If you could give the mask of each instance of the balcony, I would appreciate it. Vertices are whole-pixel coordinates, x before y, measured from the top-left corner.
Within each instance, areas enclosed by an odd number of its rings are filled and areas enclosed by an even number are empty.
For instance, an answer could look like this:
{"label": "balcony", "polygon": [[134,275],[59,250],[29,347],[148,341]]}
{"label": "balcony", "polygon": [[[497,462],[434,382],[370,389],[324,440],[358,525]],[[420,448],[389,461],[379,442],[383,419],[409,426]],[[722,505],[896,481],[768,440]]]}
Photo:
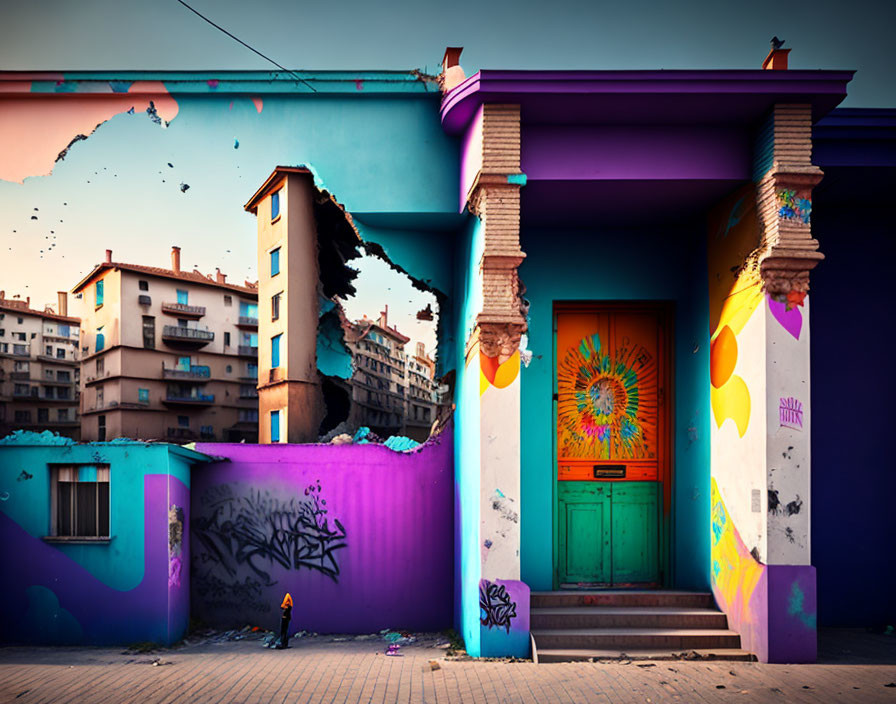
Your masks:
{"label": "balcony", "polygon": [[76,366],[80,363],[73,358],[61,358],[50,355],[37,355],[37,360],[48,363],[58,364],[70,366]]}
{"label": "balcony", "polygon": [[185,304],[169,302],[163,302],[161,305],[162,312],[179,317],[185,318],[198,319],[202,317],[206,314],[206,308],[203,306],[193,306]]}
{"label": "balcony", "polygon": [[191,328],[183,326],[173,325],[164,325],[162,332],[162,338],[165,343],[173,347],[183,347],[196,348],[201,347],[214,340],[214,333],[206,329]]}
{"label": "balcony", "polygon": [[167,428],[167,440],[184,440],[188,441],[195,440],[199,440],[210,441],[215,439],[215,432],[198,432],[189,428],[173,427]]}
{"label": "balcony", "polygon": [[192,406],[208,406],[214,404],[215,396],[211,394],[184,394],[168,393],[162,400],[167,405]]}
{"label": "balcony", "polygon": [[257,329],[258,325],[258,317],[239,316],[237,323],[237,327],[242,328],[248,328]]}
{"label": "balcony", "polygon": [[253,400],[253,401],[258,399],[258,391],[254,387],[251,391],[247,389],[240,391],[239,396],[239,400]]}
{"label": "balcony", "polygon": [[285,371],[283,367],[276,367],[269,370],[269,383],[273,383],[284,380],[286,378]]}
{"label": "balcony", "polygon": [[207,366],[192,366],[188,369],[167,368],[163,366],[163,378],[168,379],[191,380],[191,381],[204,382],[210,378],[210,368]]}
{"label": "balcony", "polygon": [[238,345],[238,355],[243,356],[257,358],[258,356],[258,346]]}
{"label": "balcony", "polygon": [[30,377],[30,371],[13,371],[9,373],[9,378],[13,380],[28,380]]}

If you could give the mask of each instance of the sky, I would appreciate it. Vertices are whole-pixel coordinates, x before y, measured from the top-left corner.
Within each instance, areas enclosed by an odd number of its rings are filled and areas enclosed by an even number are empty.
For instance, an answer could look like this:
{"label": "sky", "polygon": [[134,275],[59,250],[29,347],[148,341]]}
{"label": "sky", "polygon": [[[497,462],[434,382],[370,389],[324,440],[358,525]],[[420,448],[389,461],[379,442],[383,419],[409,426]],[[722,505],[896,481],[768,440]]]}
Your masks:
{"label": "sky", "polygon": [[[461,62],[468,75],[481,68],[558,69],[759,68],[773,34],[786,40],[792,69],[857,69],[845,107],[896,107],[896,40],[896,0],[749,2],[707,1],[651,2],[460,0],[448,2],[331,0],[314,4],[268,0],[188,0],[194,8],[286,67],[297,70],[420,69],[435,74],[445,46],[464,46]],[[0,181],[0,290],[31,296],[36,307],[55,302],[56,289],[69,289],[112,247],[117,260],[168,266],[170,245],[181,244],[184,264],[210,273],[218,266],[234,281],[255,280],[254,218],[239,208],[277,161],[264,144],[243,143],[239,151],[229,148],[236,136],[228,131],[203,130],[201,139],[219,140],[222,145],[201,145],[215,160],[198,164],[185,158],[196,138],[185,109],[166,131],[140,115],[117,115],[55,166],[52,176],[26,179],[24,185]],[[0,6],[0,70],[268,70],[272,66],[174,1],[136,2],[132,0],[43,0],[38,3],[4,2]],[[360,262],[359,299],[370,311],[353,304],[349,315],[377,316],[383,292],[395,288],[390,318],[413,337],[417,332],[413,313],[429,301],[383,264],[367,260]],[[249,104],[231,108],[245,111],[247,121],[255,113]],[[211,172],[218,178],[214,188],[205,176]],[[418,330],[430,348],[431,333]],[[167,227],[159,227],[159,212],[165,215]],[[220,203],[230,203],[225,219]]]}
{"label": "sky", "polygon": [[[445,46],[465,46],[462,63],[469,74],[480,68],[583,68],[598,69],[759,68],[773,34],[786,40],[793,69],[858,69],[846,104],[859,107],[896,107],[896,83],[890,75],[896,64],[896,3],[891,0],[793,0],[789,2],[710,0],[647,1],[565,0],[538,1],[502,0],[380,0],[332,0],[300,3],[270,0],[187,0],[194,8],[289,69],[426,69],[435,74]],[[4,0],[0,24],[0,66],[6,70],[177,69],[267,69],[264,61],[188,11],[175,0],[46,0],[14,3]]]}

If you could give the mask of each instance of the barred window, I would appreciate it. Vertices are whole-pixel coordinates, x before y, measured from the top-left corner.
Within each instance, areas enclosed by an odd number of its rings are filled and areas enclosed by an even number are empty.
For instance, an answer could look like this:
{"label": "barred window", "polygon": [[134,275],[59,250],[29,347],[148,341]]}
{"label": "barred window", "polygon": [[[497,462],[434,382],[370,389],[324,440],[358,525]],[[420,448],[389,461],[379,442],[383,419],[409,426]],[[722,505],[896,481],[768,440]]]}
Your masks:
{"label": "barred window", "polygon": [[52,465],[52,498],[55,505],[53,510],[54,522],[52,535],[62,537],[108,537],[110,522],[110,473],[108,465]]}

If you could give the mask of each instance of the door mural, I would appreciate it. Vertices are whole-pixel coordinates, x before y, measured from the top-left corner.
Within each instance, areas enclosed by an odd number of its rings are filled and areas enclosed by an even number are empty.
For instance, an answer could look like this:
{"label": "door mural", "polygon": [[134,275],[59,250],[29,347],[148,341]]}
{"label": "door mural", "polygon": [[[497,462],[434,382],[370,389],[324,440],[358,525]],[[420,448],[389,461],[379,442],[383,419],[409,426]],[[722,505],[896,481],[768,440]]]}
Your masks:
{"label": "door mural", "polygon": [[571,305],[556,308],[556,432],[558,472],[558,582],[562,585],[591,585],[655,584],[660,582],[660,505],[668,506],[666,389],[667,349],[664,307]]}

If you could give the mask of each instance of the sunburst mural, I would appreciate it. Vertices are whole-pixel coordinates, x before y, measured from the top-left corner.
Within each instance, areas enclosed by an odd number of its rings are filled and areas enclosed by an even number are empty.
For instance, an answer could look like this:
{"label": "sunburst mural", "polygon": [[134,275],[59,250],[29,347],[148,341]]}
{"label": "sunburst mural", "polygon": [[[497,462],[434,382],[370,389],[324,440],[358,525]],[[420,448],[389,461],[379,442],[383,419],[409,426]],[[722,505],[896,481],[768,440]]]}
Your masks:
{"label": "sunburst mural", "polygon": [[653,454],[656,436],[656,392],[657,378],[656,359],[642,346],[623,347],[610,354],[602,349],[600,337],[596,334],[582,339],[578,346],[570,347],[558,368],[558,423],[560,456],[567,458],[624,459],[650,459]]}

